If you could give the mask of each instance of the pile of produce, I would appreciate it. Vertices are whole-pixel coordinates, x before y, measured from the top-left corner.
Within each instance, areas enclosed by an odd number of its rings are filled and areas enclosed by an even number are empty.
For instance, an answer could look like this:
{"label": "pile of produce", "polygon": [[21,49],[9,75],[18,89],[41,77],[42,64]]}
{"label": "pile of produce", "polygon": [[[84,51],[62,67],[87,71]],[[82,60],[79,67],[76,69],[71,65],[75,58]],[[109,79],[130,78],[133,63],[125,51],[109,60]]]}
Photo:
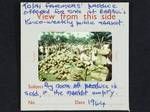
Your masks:
{"label": "pile of produce", "polygon": [[[107,55],[109,54],[110,50],[111,49],[102,50],[104,49],[99,49],[95,47],[91,46],[84,46],[84,50],[83,51],[87,50],[87,52],[84,52],[80,51],[76,46],[65,44],[67,45],[62,45],[64,46],[60,48],[60,46],[55,46],[56,50],[55,48],[54,50],[54,46],[49,46],[48,49],[48,54],[40,54],[43,58],[39,60],[38,69],[39,77],[40,81],[103,81],[107,80],[108,75],[112,74],[110,68],[106,65],[108,65],[108,60]],[[93,61],[92,55],[93,49],[96,49],[97,53],[94,60]],[[84,59],[80,59],[82,54],[84,58],[84,54],[88,59],[87,60],[83,58]]]}

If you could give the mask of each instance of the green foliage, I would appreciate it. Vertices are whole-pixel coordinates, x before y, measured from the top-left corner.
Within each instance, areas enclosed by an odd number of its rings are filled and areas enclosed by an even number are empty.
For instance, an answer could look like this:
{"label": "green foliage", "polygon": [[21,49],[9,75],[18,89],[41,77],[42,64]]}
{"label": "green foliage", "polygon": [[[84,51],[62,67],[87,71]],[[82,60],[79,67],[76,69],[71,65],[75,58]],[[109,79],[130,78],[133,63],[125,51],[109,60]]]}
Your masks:
{"label": "green foliage", "polygon": [[91,32],[90,35],[80,38],[82,37],[77,37],[71,33],[57,32],[50,32],[46,33],[44,31],[39,41],[39,45],[49,45],[61,43],[79,44],[90,44],[96,42],[94,43],[98,42],[102,43],[103,42],[110,42],[112,37],[110,32]]}
{"label": "green foliage", "polygon": [[50,45],[56,43],[56,39],[53,37],[52,33],[47,33],[46,35],[45,31],[41,37],[41,40],[39,40],[39,44],[44,45]]}
{"label": "green foliage", "polygon": [[101,46],[107,43],[111,43],[112,37],[111,32],[90,32],[94,35],[91,36],[91,40],[92,38],[94,42],[97,43],[98,43],[99,48],[101,48]]}
{"label": "green foliage", "polygon": [[90,32],[94,35],[91,36],[91,39],[94,39],[95,41],[99,41],[99,39],[106,42],[108,41],[109,43],[112,39],[111,32]]}

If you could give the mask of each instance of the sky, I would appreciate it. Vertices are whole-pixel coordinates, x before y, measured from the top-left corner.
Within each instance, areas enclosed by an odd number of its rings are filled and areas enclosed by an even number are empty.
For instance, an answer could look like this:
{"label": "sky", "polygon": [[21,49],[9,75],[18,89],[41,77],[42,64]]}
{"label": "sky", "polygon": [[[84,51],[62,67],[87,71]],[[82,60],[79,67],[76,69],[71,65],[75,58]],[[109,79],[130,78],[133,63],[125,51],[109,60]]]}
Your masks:
{"label": "sky", "polygon": [[[64,36],[68,37],[69,39],[69,37],[68,33],[72,33],[71,34],[78,38],[82,38],[85,37],[85,38],[90,37],[88,36],[92,33],[88,32],[66,32],[64,33],[63,34]],[[41,33],[41,34],[38,38],[39,41],[42,34],[43,36],[43,33]],[[59,34],[61,32],[58,32],[58,36],[59,35],[63,35],[61,34]],[[57,34],[56,33],[56,35],[57,35]]]}

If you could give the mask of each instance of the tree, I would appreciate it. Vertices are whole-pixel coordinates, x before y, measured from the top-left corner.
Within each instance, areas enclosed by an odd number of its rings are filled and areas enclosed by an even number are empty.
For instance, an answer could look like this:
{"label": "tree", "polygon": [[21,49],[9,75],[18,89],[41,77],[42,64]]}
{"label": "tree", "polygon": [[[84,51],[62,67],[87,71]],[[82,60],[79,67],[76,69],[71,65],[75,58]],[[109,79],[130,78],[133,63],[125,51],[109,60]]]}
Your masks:
{"label": "tree", "polygon": [[91,40],[92,38],[95,42],[95,43],[99,42],[98,43],[100,49],[102,45],[106,43],[110,43],[112,39],[111,32],[90,32],[94,35],[91,36]]}
{"label": "tree", "polygon": [[39,43],[45,46],[46,45],[50,45],[56,43],[56,39],[54,37],[52,33],[47,33],[46,35],[45,31],[41,37],[41,41],[40,39]]}

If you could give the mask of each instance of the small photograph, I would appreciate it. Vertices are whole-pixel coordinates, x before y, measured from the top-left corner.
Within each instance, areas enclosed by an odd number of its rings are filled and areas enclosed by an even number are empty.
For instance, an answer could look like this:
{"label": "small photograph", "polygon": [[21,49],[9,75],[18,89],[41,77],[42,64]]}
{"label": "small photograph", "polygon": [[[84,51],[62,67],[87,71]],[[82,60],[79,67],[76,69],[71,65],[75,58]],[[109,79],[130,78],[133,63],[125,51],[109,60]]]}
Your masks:
{"label": "small photograph", "polygon": [[110,81],[112,78],[112,36],[111,32],[42,32],[40,37],[38,41],[38,76],[40,81]]}

